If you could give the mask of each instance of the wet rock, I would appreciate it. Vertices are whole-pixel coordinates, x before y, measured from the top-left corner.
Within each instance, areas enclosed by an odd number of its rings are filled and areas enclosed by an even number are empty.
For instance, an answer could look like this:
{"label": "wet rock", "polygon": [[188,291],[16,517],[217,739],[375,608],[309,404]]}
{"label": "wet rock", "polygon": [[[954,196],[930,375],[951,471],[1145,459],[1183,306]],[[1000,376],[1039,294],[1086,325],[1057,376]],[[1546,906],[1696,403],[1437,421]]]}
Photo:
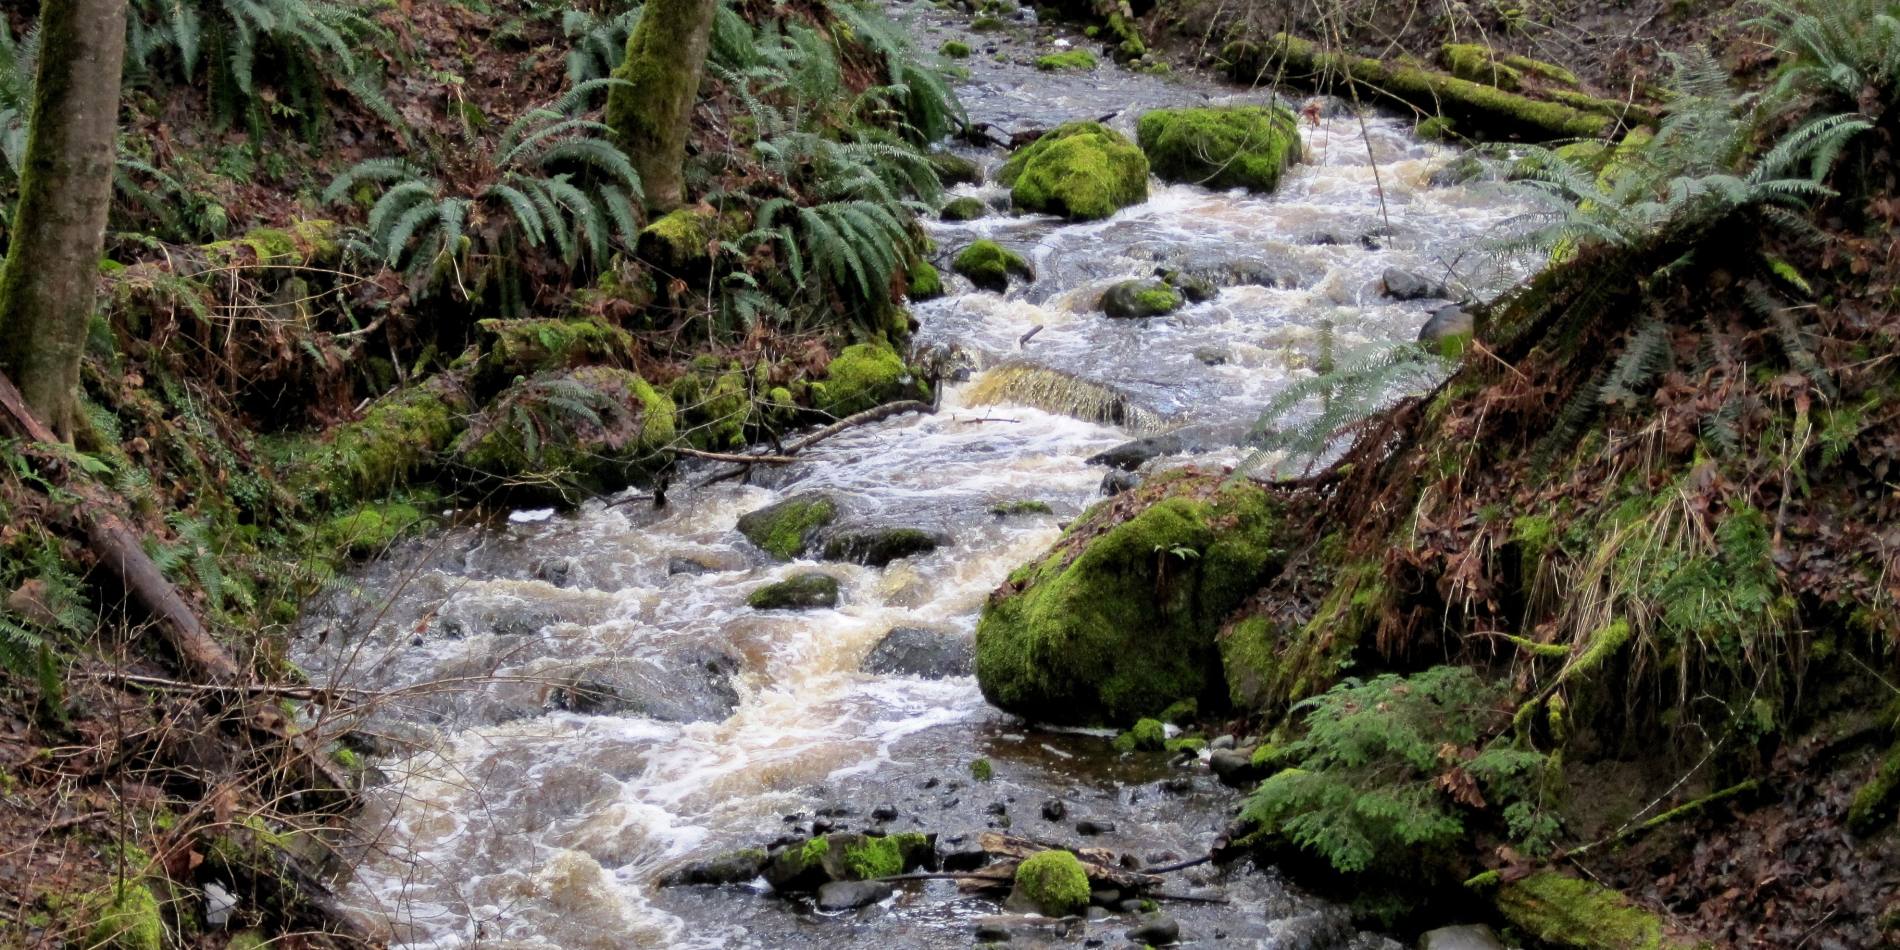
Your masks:
{"label": "wet rock", "polygon": [[1078,834],[1086,836],[1094,836],[1104,834],[1110,834],[1116,832],[1116,826],[1114,822],[1089,819],[1078,821],[1075,827]]}
{"label": "wet rock", "polygon": [[1165,914],[1153,914],[1137,925],[1128,929],[1124,934],[1126,938],[1137,943],[1155,946],[1178,943],[1180,930],[1178,923],[1174,918]]}
{"label": "wet rock", "polygon": [[1143,319],[1166,315],[1179,309],[1185,304],[1185,298],[1177,289],[1159,280],[1128,280],[1112,285],[1104,294],[1100,305],[1108,317],[1118,319]]}
{"label": "wet rock", "polygon": [[1145,155],[1124,136],[1099,122],[1070,122],[1045,133],[1034,142],[1014,152],[999,172],[998,181],[1010,187],[1013,204],[1025,210],[1054,214],[1074,220],[1094,220],[1108,217],[1119,209],[1146,201],[1150,166]]}
{"label": "wet rock", "polygon": [[1084,912],[1084,918],[1089,921],[1094,922],[1105,920],[1111,916],[1110,911],[1105,907],[1101,906],[1091,905]]}
{"label": "wet rock", "polygon": [[1271,921],[1267,928],[1268,934],[1262,945],[1277,950],[1329,950],[1350,940],[1354,934],[1348,915],[1343,908],[1329,908],[1325,910],[1300,914]]}
{"label": "wet rock", "polygon": [[740,517],[736,526],[738,531],[756,546],[779,560],[790,560],[804,553],[815,544],[819,531],[837,519],[840,510],[836,500],[827,494],[814,492],[797,495]]}
{"label": "wet rock", "polygon": [[777,891],[813,891],[830,881],[862,881],[895,875],[930,863],[936,857],[934,836],[911,832],[883,835],[870,835],[858,833],[833,833],[788,846],[774,853],[764,869],[765,880]]}
{"label": "wet rock", "polygon": [[538,564],[535,571],[537,577],[544,581],[557,587],[566,587],[570,581],[573,570],[573,563],[571,559],[564,557],[547,558]]}
{"label": "wet rock", "polygon": [[881,568],[898,559],[927,553],[950,542],[949,537],[943,533],[908,527],[888,526],[875,526],[848,529],[825,534],[820,554],[824,560],[856,563]]}
{"label": "wet rock", "polygon": [[612,658],[588,662],[578,667],[564,662],[558,668],[562,676],[552,695],[557,707],[588,715],[638,716],[672,722],[721,721],[730,716],[740,700],[731,680],[741,666],[734,655],[705,646],[695,646],[668,657]]}
{"label": "wet rock", "polygon": [[1474,331],[1474,319],[1471,314],[1458,305],[1448,305],[1437,310],[1419,331],[1418,340],[1423,343],[1436,344],[1456,336],[1468,336]]}
{"label": "wet rock", "polygon": [[1110,448],[1087,459],[1087,465],[1106,465],[1126,471],[1133,471],[1153,458],[1180,453],[1188,449],[1182,435],[1171,433],[1138,439]]}
{"label": "wet rock", "polygon": [[1045,820],[1054,821],[1061,821],[1066,817],[1067,811],[1066,803],[1059,799],[1050,799],[1041,804],[1041,815]]}
{"label": "wet rock", "polygon": [[1100,492],[1105,496],[1111,497],[1133,489],[1140,484],[1140,477],[1132,472],[1113,470],[1105,474],[1100,486]]}
{"label": "wet rock", "polygon": [[939,179],[945,186],[956,184],[980,184],[983,179],[982,168],[976,161],[952,153],[941,152],[930,155],[928,160],[937,173]]}
{"label": "wet rock", "polygon": [[1505,946],[1488,926],[1480,924],[1438,928],[1422,934],[1418,943],[1418,950],[1504,950]]}
{"label": "wet rock", "polygon": [[970,196],[960,196],[947,201],[938,214],[941,220],[949,222],[962,222],[974,220],[981,217],[987,212],[988,208],[981,199]]}
{"label": "wet rock", "polygon": [[1223,734],[1212,739],[1209,744],[1209,748],[1216,751],[1223,750],[1232,750],[1236,745],[1236,738],[1230,734]]}
{"label": "wet rock", "polygon": [[1275,191],[1286,169],[1301,159],[1303,149],[1295,115],[1281,106],[1226,106],[1153,110],[1144,114],[1137,123],[1137,138],[1156,175],[1166,181],[1199,184],[1212,189],[1242,188],[1259,194]]}
{"label": "wet rock", "polygon": [[989,853],[977,847],[959,847],[941,849],[937,858],[944,870],[956,872],[972,871],[987,865],[991,858]]}
{"label": "wet rock", "polygon": [[1218,293],[1218,289],[1212,281],[1179,269],[1159,268],[1155,274],[1180,292],[1189,303],[1201,303],[1214,299]]}
{"label": "wet rock", "polygon": [[1006,815],[1008,810],[1005,802],[991,802],[985,809],[987,814],[1000,816]]}
{"label": "wet rock", "polygon": [[970,280],[977,288],[1001,293],[1006,292],[1012,276],[1019,276],[1026,280],[1034,280],[1034,271],[1022,256],[990,240],[979,240],[964,248],[952,259],[952,270]]}
{"label": "wet rock", "polygon": [[1251,750],[1221,749],[1210,752],[1209,766],[1223,784],[1235,787],[1246,787],[1264,778],[1266,770],[1253,764]]}
{"label": "wet rock", "polygon": [[668,559],[667,568],[668,576],[689,575],[698,575],[715,572],[720,569],[708,563],[685,557],[673,557]]}
{"label": "wet rock", "polygon": [[970,675],[973,669],[973,648],[967,637],[952,633],[922,628],[898,627],[888,632],[873,649],[860,667],[864,671],[872,674],[914,676],[925,679],[940,679],[948,677]]}
{"label": "wet rock", "polygon": [[899,815],[898,809],[894,806],[886,804],[878,806],[871,811],[870,816],[874,821],[883,822],[887,822],[896,819]]}
{"label": "wet rock", "polygon": [[1490,177],[1491,169],[1479,158],[1469,155],[1463,155],[1432,173],[1428,181],[1430,188],[1450,188]]}
{"label": "wet rock", "polygon": [[1385,295],[1396,300],[1407,301],[1446,297],[1446,289],[1443,284],[1428,279],[1411,272],[1391,267],[1385,271],[1382,277],[1382,287]]}
{"label": "wet rock", "polygon": [[766,850],[754,848],[734,850],[711,858],[691,862],[675,870],[661,880],[661,886],[702,885],[729,885],[746,883],[759,877],[770,859]]}
{"label": "wet rock", "polygon": [[816,904],[820,910],[833,912],[857,909],[878,903],[892,896],[894,889],[890,883],[868,881],[831,881],[819,887]]}
{"label": "wet rock", "polygon": [[836,607],[839,600],[839,582],[831,576],[815,572],[808,572],[756,589],[747,599],[748,606],[760,610],[800,610]]}
{"label": "wet rock", "polygon": [[1217,366],[1224,365],[1232,360],[1232,352],[1226,348],[1211,346],[1196,347],[1192,354],[1196,360],[1208,366]]}
{"label": "wet rock", "polygon": [[1090,900],[1092,904],[1104,907],[1114,907],[1122,901],[1122,893],[1119,889],[1111,888],[1091,889]]}

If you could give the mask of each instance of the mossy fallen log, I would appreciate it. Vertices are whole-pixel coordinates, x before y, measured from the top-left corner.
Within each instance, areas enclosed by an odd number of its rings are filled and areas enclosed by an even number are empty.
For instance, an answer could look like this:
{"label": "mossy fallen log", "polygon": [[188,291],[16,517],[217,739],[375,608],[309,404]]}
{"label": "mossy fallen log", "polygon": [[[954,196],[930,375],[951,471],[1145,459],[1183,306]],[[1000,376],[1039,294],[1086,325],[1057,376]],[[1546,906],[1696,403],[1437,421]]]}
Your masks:
{"label": "mossy fallen log", "polygon": [[1325,92],[1358,91],[1358,98],[1374,103],[1395,101],[1429,116],[1444,116],[1469,136],[1493,139],[1545,140],[1607,137],[1625,125],[1637,124],[1640,116],[1620,103],[1591,100],[1592,108],[1580,108],[1574,91],[1562,102],[1534,98],[1413,64],[1392,63],[1366,57],[1325,51],[1315,43],[1278,33],[1264,44],[1238,40],[1222,50],[1222,67],[1234,80],[1250,83],[1284,83]]}

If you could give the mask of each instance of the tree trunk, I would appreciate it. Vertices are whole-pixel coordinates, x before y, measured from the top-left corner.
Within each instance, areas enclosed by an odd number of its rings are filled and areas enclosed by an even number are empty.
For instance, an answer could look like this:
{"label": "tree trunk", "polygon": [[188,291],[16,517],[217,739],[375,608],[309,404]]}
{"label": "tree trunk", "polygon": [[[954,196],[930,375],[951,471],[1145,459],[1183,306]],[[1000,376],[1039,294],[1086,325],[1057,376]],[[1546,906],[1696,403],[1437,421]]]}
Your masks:
{"label": "tree trunk", "polygon": [[30,408],[63,440],[71,437],[80,378],[80,362],[94,306],[98,268],[113,185],[118,115],[126,24],[126,0],[43,0],[40,25],[42,49],[11,243],[0,279],[0,370],[14,377]]}
{"label": "tree trunk", "polygon": [[683,163],[690,124],[707,56],[718,0],[650,0],[628,41],[625,59],[613,76],[631,84],[611,89],[605,117],[617,144],[627,153],[641,177],[646,204],[654,212],[672,211],[684,203]]}

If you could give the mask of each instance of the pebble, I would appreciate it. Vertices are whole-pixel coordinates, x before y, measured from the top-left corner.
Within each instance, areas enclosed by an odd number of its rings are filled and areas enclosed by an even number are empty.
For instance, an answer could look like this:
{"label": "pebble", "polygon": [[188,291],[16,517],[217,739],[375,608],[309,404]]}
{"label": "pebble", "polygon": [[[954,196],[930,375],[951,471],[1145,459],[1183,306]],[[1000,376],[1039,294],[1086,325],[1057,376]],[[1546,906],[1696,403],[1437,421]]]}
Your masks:
{"label": "pebble", "polygon": [[1007,805],[1002,802],[992,802],[986,808],[986,813],[993,815],[1003,815],[1007,814]]}
{"label": "pebble", "polygon": [[888,805],[881,805],[873,809],[871,816],[874,820],[882,822],[896,819],[899,814],[898,809],[894,806]]}
{"label": "pebble", "polygon": [[1066,817],[1067,811],[1066,805],[1061,799],[1051,799],[1041,804],[1041,814],[1044,819],[1051,821],[1061,821]]}
{"label": "pebble", "polygon": [[1488,926],[1479,924],[1444,927],[1429,931],[1421,935],[1418,946],[1421,950],[1503,950],[1503,945]]}

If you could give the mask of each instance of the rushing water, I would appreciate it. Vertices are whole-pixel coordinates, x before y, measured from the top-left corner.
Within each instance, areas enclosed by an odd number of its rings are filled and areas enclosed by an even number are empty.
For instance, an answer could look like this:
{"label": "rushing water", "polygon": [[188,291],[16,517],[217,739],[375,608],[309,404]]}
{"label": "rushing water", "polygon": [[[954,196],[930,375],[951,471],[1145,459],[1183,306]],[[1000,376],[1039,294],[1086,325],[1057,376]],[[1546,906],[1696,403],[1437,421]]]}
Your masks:
{"label": "rushing water", "polygon": [[[932,231],[945,254],[982,235],[1025,251],[1040,278],[1005,295],[973,291],[953,277],[948,297],[917,306],[923,346],[952,344],[977,367],[973,383],[948,386],[939,413],[898,418],[829,441],[765,483],[675,492],[669,508],[603,500],[566,515],[452,529],[359,572],[349,589],[313,607],[298,657],[321,680],[394,692],[370,725],[389,742],[362,826],[365,845],[348,900],[400,943],[420,946],[711,947],[969,946],[973,920],[997,909],[943,881],[924,882],[866,911],[835,917],[746,888],[656,888],[653,879],[686,859],[809,832],[823,809],[839,828],[883,827],[971,835],[988,828],[1124,851],[1146,861],[1202,854],[1235,804],[1197,762],[1174,768],[1156,755],[1116,757],[1101,734],[1039,730],[984,706],[973,678],[926,679],[861,673],[860,662],[888,629],[909,625],[969,638],[985,595],[1097,495],[1105,470],[1084,460],[1132,432],[1009,403],[972,405],[987,368],[1011,361],[1058,369],[1126,396],[1138,425],[1244,429],[1262,403],[1332,348],[1410,338],[1435,304],[1384,300],[1377,282],[1387,266],[1458,278],[1482,292],[1505,279],[1473,248],[1522,209],[1505,188],[1483,184],[1432,187],[1451,152],[1413,140],[1396,119],[1337,117],[1306,130],[1309,156],[1270,198],[1156,184],[1148,203],[1092,225],[1000,214]],[[751,611],[748,592],[814,564],[771,564],[734,532],[736,518],[794,492],[831,491],[854,520],[940,528],[953,543],[882,569],[824,563],[845,591],[838,609],[798,613]],[[962,94],[973,118],[1012,130],[1107,114],[1126,129],[1144,107],[1266,99],[1198,82],[1114,71],[1052,76],[1029,69],[1030,39],[967,38],[980,50]],[[1188,937],[1266,946],[1383,946],[1266,870],[1198,868],[1170,886],[1224,895],[1226,903],[1170,905]],[[1272,273],[1274,286],[1237,285],[1165,319],[1111,322],[1093,309],[1102,288],[1165,265]],[[624,685],[627,701],[584,713],[561,708],[562,684],[588,678]],[[961,34],[932,7],[909,13],[921,47]],[[1024,498],[1048,502],[1053,514],[997,516],[991,506]],[[1117,917],[1067,936],[1117,939],[1129,921]],[[1114,830],[1082,840],[1073,825],[1082,817],[1114,823]],[[994,780],[974,782],[967,767],[980,757],[995,764]],[[1064,820],[1045,820],[1039,806],[1053,797],[1068,805]],[[999,188],[962,189],[999,204]],[[875,824],[878,806],[895,807],[898,818]]]}

